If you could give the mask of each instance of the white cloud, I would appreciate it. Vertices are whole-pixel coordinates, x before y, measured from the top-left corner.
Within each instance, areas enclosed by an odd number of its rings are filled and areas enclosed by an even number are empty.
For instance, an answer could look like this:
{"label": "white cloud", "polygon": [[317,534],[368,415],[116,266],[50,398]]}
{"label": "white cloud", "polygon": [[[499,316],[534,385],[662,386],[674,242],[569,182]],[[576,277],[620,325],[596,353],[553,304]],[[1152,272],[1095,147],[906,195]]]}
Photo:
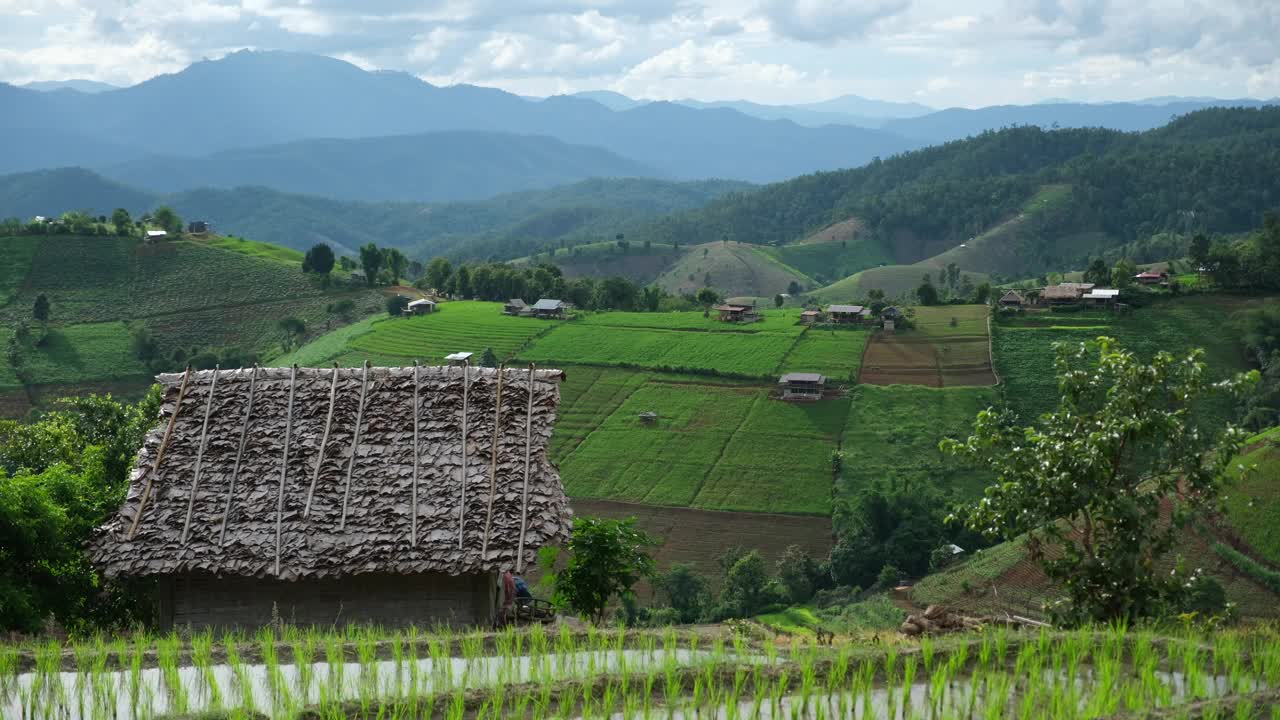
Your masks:
{"label": "white cloud", "polygon": [[721,97],[734,97],[734,88],[746,89],[754,85],[781,88],[794,85],[804,79],[805,74],[786,64],[765,63],[743,59],[731,43],[720,41],[707,45],[699,45],[690,39],[677,46],[667,49],[629,68],[621,78],[612,85],[612,89],[628,94],[654,99],[677,99],[687,97],[715,97],[714,93],[719,88]]}

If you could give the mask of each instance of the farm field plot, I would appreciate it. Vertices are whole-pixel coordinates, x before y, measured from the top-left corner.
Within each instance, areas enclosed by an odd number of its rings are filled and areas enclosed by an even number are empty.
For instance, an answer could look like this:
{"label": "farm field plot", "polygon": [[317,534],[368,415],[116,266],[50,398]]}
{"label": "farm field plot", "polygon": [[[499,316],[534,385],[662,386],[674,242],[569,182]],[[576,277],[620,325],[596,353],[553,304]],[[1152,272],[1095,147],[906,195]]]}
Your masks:
{"label": "farm field plot", "polygon": [[679,372],[698,371],[757,378],[773,375],[797,338],[794,334],[769,332],[749,333],[704,333],[670,330],[593,326],[571,322],[560,325],[517,355],[522,360],[543,363],[571,363],[606,366],[650,368]]}
{"label": "farm field plot", "polygon": [[10,315],[29,310],[36,292],[43,292],[50,298],[53,322],[94,322],[147,317],[171,313],[321,295],[322,291],[301,269],[196,243],[180,242],[146,245],[137,240],[113,238],[45,237],[33,257],[25,286],[4,313]]}
{"label": "farm field plot", "polygon": [[149,377],[149,371],[134,355],[129,329],[121,321],[73,325],[51,328],[44,344],[24,353],[24,362],[35,384],[65,384],[130,377]]}
{"label": "farm field plot", "polygon": [[6,305],[19,290],[29,271],[32,259],[38,249],[42,237],[14,237],[0,239],[0,307]]}
{"label": "farm field plot", "polygon": [[944,456],[938,449],[938,442],[947,437],[964,438],[970,434],[977,413],[997,403],[998,395],[995,388],[930,388],[907,385],[881,386],[863,385],[854,390],[841,446],[844,457],[842,480],[837,485],[838,492],[848,495],[858,492],[881,479],[896,487],[932,488],[961,500],[976,497],[991,479],[984,469],[970,467]]}
{"label": "farm field plot", "polygon": [[1280,567],[1280,447],[1264,441],[1261,446],[1244,455],[1236,465],[1254,469],[1241,477],[1238,470],[1234,484],[1229,485],[1225,493],[1226,516],[1230,524],[1244,541],[1263,559],[1276,567]]}
{"label": "farm field plot", "polygon": [[649,376],[646,372],[582,366],[565,367],[566,378],[561,387],[561,401],[549,451],[553,459],[559,462],[580,445],[630,394],[643,385]]}
{"label": "farm field plot", "polygon": [[377,322],[383,321],[384,317],[372,316],[326,333],[297,349],[274,359],[273,364],[286,367],[296,364],[302,367],[318,367],[329,364],[348,353],[350,344],[358,337],[372,331]]}
{"label": "farm field plot", "polygon": [[861,383],[878,385],[911,384],[931,387],[990,386],[996,383],[991,364],[985,306],[915,307],[915,328],[891,334],[879,333],[871,337],[862,365],[860,379]]}
{"label": "farm field plot", "polygon": [[[574,399],[567,400],[566,420],[573,418],[560,448],[562,477],[570,496],[703,508],[794,513],[829,513],[831,492],[830,454],[835,448],[848,406],[844,400],[795,405],[768,399],[766,390],[754,387],[681,382],[669,375],[644,376],[638,388],[636,376],[615,371],[600,375],[594,385]],[[593,429],[583,430],[599,416],[592,416],[616,401],[616,409]],[[653,425],[642,424],[637,415],[650,410],[660,415]]]}
{"label": "farm field plot", "polygon": [[[1263,304],[1280,302],[1277,298],[1263,300],[1224,296],[1197,296],[1168,300],[1118,316],[1091,315],[1080,319],[1072,314],[1045,313],[1030,315],[1025,319],[995,326],[993,339],[996,367],[1005,386],[1008,403],[1026,422],[1056,406],[1058,395],[1054,368],[1053,342],[1080,343],[1105,335],[1116,338],[1127,349],[1146,359],[1163,350],[1182,354],[1194,348],[1204,348],[1210,377],[1216,380],[1246,369],[1244,353],[1234,341],[1224,341],[1224,327],[1234,312]],[[1229,403],[1216,403],[1208,410],[1225,418]]]}
{"label": "farm field plot", "polygon": [[720,322],[714,313],[707,317],[700,311],[656,312],[602,312],[590,314],[577,321],[581,324],[614,327],[680,330],[698,330],[716,332],[739,332],[743,333],[778,332],[799,336],[806,328],[798,324],[801,310],[797,308],[776,309],[772,307],[761,311],[764,319],[756,323],[742,324]]}
{"label": "farm field plot", "polygon": [[857,378],[869,334],[865,331],[809,329],[799,340],[784,361],[779,373],[800,372],[818,372],[835,381],[851,381]]}
{"label": "farm field plot", "polygon": [[[727,549],[738,546],[759,550],[771,568],[789,545],[798,545],[814,557],[826,557],[834,543],[831,521],[826,518],[768,513],[728,512],[658,506],[600,500],[572,499],[571,505],[576,515],[622,519],[635,517],[640,528],[660,542],[653,554],[661,572],[678,563],[689,563],[717,584],[723,579],[719,561]],[[644,598],[646,586],[638,588]]]}
{"label": "farm field plot", "polygon": [[367,358],[399,359],[391,364],[406,365],[417,359],[426,364],[442,364],[445,356],[453,352],[466,351],[476,353],[475,362],[486,347],[491,348],[500,360],[506,359],[537,335],[559,323],[531,318],[520,318],[501,315],[501,303],[470,301],[441,303],[439,311],[431,314],[407,318],[384,318],[374,323],[369,331],[351,339],[349,345],[352,352],[343,357],[359,356],[357,364]]}

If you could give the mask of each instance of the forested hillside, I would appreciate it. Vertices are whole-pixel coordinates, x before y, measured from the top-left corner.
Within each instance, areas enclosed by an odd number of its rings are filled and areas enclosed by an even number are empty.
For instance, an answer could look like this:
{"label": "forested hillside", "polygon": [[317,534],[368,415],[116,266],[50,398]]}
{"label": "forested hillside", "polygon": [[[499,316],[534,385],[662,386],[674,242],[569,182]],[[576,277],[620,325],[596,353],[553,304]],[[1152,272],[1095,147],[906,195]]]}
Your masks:
{"label": "forested hillside", "polygon": [[[863,229],[852,242],[871,244],[867,258],[886,256],[901,264],[920,262],[1023,214],[1042,188],[1054,184],[1068,189],[1036,219],[1009,238],[1015,249],[999,267],[959,264],[964,269],[1013,276],[1077,265],[1092,252],[1144,238],[1160,231],[1234,233],[1249,230],[1280,195],[1280,177],[1273,172],[1280,162],[1280,108],[1210,109],[1187,115],[1162,128],[1138,134],[1095,129],[1044,130],[1034,127],[1011,128],[875,162],[855,170],[814,174],[727,197],[708,206],[627,228],[632,240],[671,243],[713,238],[772,245],[789,244],[829,225],[857,217]],[[1058,241],[1088,233],[1102,233],[1085,246],[1067,243],[1061,253]]]}
{"label": "forested hillside", "polygon": [[674,182],[648,179],[594,179],[550,189],[507,194],[483,201],[459,203],[355,202],[278,192],[267,188],[201,189],[166,195],[130,188],[78,167],[0,176],[0,217],[27,219],[35,215],[55,216],[67,210],[86,210],[91,216],[107,215],[120,206],[138,215],[166,204],[186,218],[211,221],[220,232],[247,236],[303,251],[319,241],[331,244],[337,251],[351,253],[367,242],[398,248],[424,259],[439,253],[462,259],[516,257],[568,237],[580,242],[614,237],[619,228],[640,219],[698,207],[729,192],[751,188],[749,184],[733,181]]}

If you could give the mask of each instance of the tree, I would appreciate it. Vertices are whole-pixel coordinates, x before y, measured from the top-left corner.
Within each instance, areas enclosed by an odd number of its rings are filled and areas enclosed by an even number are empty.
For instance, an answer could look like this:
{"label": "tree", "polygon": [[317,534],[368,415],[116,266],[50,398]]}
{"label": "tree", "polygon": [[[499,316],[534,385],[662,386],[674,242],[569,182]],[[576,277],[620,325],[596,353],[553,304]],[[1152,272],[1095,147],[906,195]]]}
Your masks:
{"label": "tree", "polygon": [[777,599],[768,591],[769,579],[765,562],[759,551],[753,550],[738,558],[727,571],[721,601],[725,610],[737,617],[749,617],[758,614],[769,604]]}
{"label": "tree", "polygon": [[992,293],[992,287],[990,283],[985,281],[978,285],[973,296],[973,302],[977,304],[986,304],[990,301]]}
{"label": "tree", "polygon": [[171,208],[167,206],[161,206],[152,213],[152,217],[153,221],[169,234],[173,235],[180,234],[183,228],[183,223],[181,217]]}
{"label": "tree", "polygon": [[443,292],[450,277],[452,272],[452,266],[448,259],[441,257],[435,257],[427,264],[425,276],[427,283],[427,287],[438,292]]}
{"label": "tree", "polygon": [[1111,283],[1113,287],[1120,289],[1125,289],[1131,287],[1135,282],[1135,277],[1138,272],[1136,264],[1131,260],[1125,258],[1116,263],[1111,275]]}
{"label": "tree", "polygon": [[481,355],[479,363],[480,367],[495,368],[499,365],[499,360],[491,347],[486,347]]}
{"label": "tree", "polygon": [[797,296],[804,290],[797,280],[793,280],[788,283],[787,291],[788,295]]}
{"label": "tree", "polygon": [[776,564],[778,580],[787,592],[789,601],[798,604],[808,602],[823,583],[823,576],[829,577],[829,572],[815,559],[797,545],[791,545],[786,548]]}
{"label": "tree", "polygon": [[698,290],[695,296],[695,300],[707,310],[712,306],[716,304],[720,301],[720,295],[712,288],[705,287]]}
{"label": "tree", "polygon": [[777,294],[774,298],[774,303],[776,308],[782,308],[785,302],[785,300],[782,294]]}
{"label": "tree", "polygon": [[939,294],[937,289],[933,284],[929,275],[927,274],[923,276],[921,285],[916,289],[915,293],[921,305],[931,306],[939,304],[940,300]]}
{"label": "tree", "polygon": [[111,221],[116,235],[123,236],[131,235],[133,230],[133,223],[129,211],[123,208],[118,208],[113,211]]}
{"label": "tree", "polygon": [[667,572],[656,575],[653,579],[654,588],[666,596],[668,605],[675,610],[681,623],[691,623],[697,621],[705,611],[710,599],[710,588],[708,579],[699,573],[689,564],[675,564]]}
{"label": "tree", "polygon": [[654,560],[646,550],[656,542],[636,527],[636,518],[623,520],[583,517],[577,517],[566,549],[569,555],[567,567],[554,575],[555,598],[557,602],[568,607],[598,623],[603,621],[606,607],[612,597],[633,597],[633,585],[654,572]]}
{"label": "tree", "polygon": [[401,316],[411,300],[406,296],[398,294],[388,297],[385,303],[385,307],[388,314],[393,317]]}
{"label": "tree", "polygon": [[957,264],[953,262],[946,265],[946,278],[948,287],[953,291],[957,288],[961,274],[961,272]]}
{"label": "tree", "polygon": [[350,319],[355,312],[356,308],[356,304],[353,300],[348,298],[339,301],[333,304],[329,307],[329,311],[333,314],[343,319]]}
{"label": "tree", "polygon": [[1109,285],[1111,278],[1111,272],[1106,263],[1102,258],[1095,258],[1089,265],[1086,270],[1083,277],[1083,282],[1101,286]]}
{"label": "tree", "polygon": [[286,344],[289,348],[293,346],[306,334],[306,327],[305,322],[294,316],[289,316],[278,321],[278,327],[286,334]]}
{"label": "tree", "polygon": [[369,243],[360,247],[359,252],[361,265],[365,274],[366,284],[371,287],[376,283],[377,277],[383,266],[384,262],[384,252],[373,243]]}
{"label": "tree", "polygon": [[1207,236],[1202,233],[1197,233],[1193,238],[1190,244],[1189,251],[1189,256],[1193,263],[1196,270],[1208,266],[1209,262],[1211,244]]}
{"label": "tree", "polygon": [[1041,417],[1037,426],[1020,428],[992,409],[979,413],[968,441],[943,440],[943,452],[989,466],[997,477],[982,501],[960,513],[968,527],[987,535],[1011,538],[1026,533],[1028,551],[1065,595],[1048,610],[1063,623],[1074,624],[1155,616],[1180,606],[1188,578],[1178,562],[1170,573],[1164,561],[1190,518],[1215,501],[1223,477],[1246,435],[1234,427],[1215,433],[1195,414],[1201,402],[1213,394],[1240,391],[1257,378],[1243,375],[1214,385],[1206,379],[1202,350],[1178,358],[1160,351],[1148,365],[1105,336],[1094,342],[1058,346],[1056,364],[1061,399],[1057,410]]}
{"label": "tree", "polygon": [[391,280],[393,285],[398,285],[402,276],[409,263],[408,258],[397,248],[383,249],[384,257],[384,262],[391,275]]}
{"label": "tree", "polygon": [[302,265],[303,272],[313,272],[323,276],[329,275],[332,271],[336,262],[335,256],[330,246],[325,243],[317,243],[306,251]]}
{"label": "tree", "polygon": [[45,293],[40,293],[35,299],[32,313],[35,320],[43,325],[47,325],[50,315],[50,303]]}

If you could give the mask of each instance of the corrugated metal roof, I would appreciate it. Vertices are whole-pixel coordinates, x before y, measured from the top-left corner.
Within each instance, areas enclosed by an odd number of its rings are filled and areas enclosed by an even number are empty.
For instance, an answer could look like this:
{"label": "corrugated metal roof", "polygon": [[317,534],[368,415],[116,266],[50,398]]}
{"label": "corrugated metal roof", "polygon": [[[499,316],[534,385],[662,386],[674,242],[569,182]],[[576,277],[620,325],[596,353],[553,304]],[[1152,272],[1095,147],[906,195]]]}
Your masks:
{"label": "corrugated metal roof", "polygon": [[856,314],[861,313],[865,310],[864,306],[856,305],[840,305],[834,304],[827,307],[829,308],[826,310],[830,313],[849,313]]}
{"label": "corrugated metal roof", "polygon": [[550,299],[544,298],[538,300],[532,307],[533,310],[557,310],[563,308],[563,301],[556,299]]}
{"label": "corrugated metal roof", "polygon": [[1119,296],[1120,289],[1098,288],[1082,296],[1086,299],[1113,299]]}
{"label": "corrugated metal roof", "polygon": [[784,375],[780,378],[780,382],[784,383],[797,382],[804,382],[821,383],[825,381],[825,377],[817,373],[789,373]]}
{"label": "corrugated metal roof", "polygon": [[427,299],[420,299],[408,303],[407,307],[414,307],[428,305],[434,306],[436,304],[434,301]]}

